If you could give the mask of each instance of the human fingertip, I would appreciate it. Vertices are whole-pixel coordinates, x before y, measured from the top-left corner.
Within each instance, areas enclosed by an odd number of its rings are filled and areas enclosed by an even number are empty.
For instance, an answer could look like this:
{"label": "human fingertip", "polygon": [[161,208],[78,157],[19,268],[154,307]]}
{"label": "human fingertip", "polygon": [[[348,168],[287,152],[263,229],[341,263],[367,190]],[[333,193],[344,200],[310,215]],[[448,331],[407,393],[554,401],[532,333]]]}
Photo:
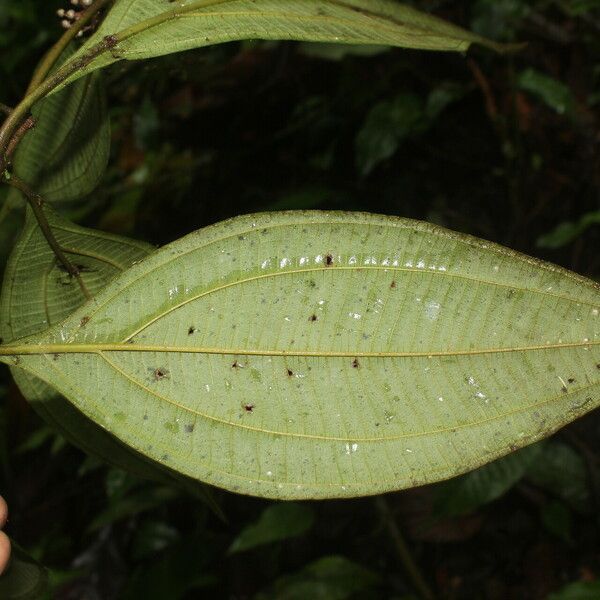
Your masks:
{"label": "human fingertip", "polygon": [[4,573],[8,565],[11,553],[11,546],[10,541],[8,537],[4,532],[0,532],[0,575]]}
{"label": "human fingertip", "polygon": [[0,528],[3,528],[6,523],[8,516],[8,506],[6,502],[2,496],[0,496]]}

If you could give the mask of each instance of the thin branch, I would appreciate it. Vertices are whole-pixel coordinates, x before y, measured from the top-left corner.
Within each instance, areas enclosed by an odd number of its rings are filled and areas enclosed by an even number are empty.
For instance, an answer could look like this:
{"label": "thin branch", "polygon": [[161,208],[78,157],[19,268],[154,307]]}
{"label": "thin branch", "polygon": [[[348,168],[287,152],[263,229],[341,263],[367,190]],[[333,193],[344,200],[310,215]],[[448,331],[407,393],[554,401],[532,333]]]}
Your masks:
{"label": "thin branch", "polygon": [[82,292],[87,300],[93,299],[83,281],[79,269],[72,264],[67,257],[55,237],[47,220],[43,210],[44,201],[42,197],[31,189],[26,183],[19,178],[11,174],[10,176],[5,176],[5,181],[10,185],[21,191],[26,198],[37,220],[41,230],[49,245],[58,260],[63,266],[69,275],[77,280]]}
{"label": "thin branch", "polygon": [[13,154],[24,135],[31,129],[35,126],[36,122],[33,116],[29,116],[20,126],[15,133],[12,138],[7,149],[6,154],[6,158],[7,162],[10,161]]}
{"label": "thin branch", "polygon": [[375,505],[394,545],[399,559],[419,596],[425,600],[434,600],[435,596],[420,571],[418,566],[412,557],[410,551],[397,523],[386,499],[383,495],[375,497]]}

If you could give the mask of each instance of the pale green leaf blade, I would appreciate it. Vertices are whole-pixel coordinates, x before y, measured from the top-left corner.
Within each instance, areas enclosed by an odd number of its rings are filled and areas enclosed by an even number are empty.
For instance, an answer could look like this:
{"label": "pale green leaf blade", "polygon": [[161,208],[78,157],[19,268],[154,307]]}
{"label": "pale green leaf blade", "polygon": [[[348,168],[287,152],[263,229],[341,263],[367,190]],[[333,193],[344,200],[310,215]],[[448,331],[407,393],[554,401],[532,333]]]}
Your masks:
{"label": "pale green leaf blade", "polygon": [[598,405],[600,377],[600,290],[595,282],[495,245],[420,222],[363,214],[307,212],[246,216],[203,229],[162,249],[117,277],[103,292],[50,332],[0,348],[5,360],[23,368],[59,389],[78,409],[140,453],[186,475],[238,492],[277,498],[345,497],[384,492],[444,479],[469,470],[544,437]]}
{"label": "pale green leaf blade", "polygon": [[[97,73],[81,80],[51,96],[44,98],[33,107],[32,114],[36,125],[24,136],[13,157],[13,171],[46,200],[56,204],[69,202],[84,197],[94,190],[104,173],[108,161],[110,148],[110,123],[106,107],[105,92],[101,76]],[[60,58],[64,60],[72,56],[74,49],[69,47]]]}
{"label": "pale green leaf blade", "polygon": [[[433,16],[392,0],[178,0],[172,3],[161,0],[117,0],[98,30],[78,55],[83,60],[73,78],[123,59],[130,60],[149,58],[199,47],[232,41],[251,39],[292,40],[349,44],[384,45],[431,50],[465,51],[475,42],[501,51],[504,46],[464,30]],[[96,47],[93,57],[86,58],[85,52]]]}

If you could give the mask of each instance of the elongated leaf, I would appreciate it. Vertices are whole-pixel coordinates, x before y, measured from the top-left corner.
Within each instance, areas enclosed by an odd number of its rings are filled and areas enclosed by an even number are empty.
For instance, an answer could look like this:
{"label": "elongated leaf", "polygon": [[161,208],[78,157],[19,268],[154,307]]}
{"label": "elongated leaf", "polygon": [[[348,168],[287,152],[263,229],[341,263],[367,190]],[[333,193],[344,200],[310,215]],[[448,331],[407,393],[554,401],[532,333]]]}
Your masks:
{"label": "elongated leaf", "polygon": [[[0,330],[4,343],[35,333],[43,332],[69,315],[85,301],[81,289],[57,263],[30,210],[28,210],[24,229],[7,264],[0,302]],[[52,231],[73,262],[81,267],[83,281],[92,294],[96,293],[118,274],[153,251],[149,244],[79,227],[59,217],[49,206],[44,209]],[[111,436],[83,415],[53,389],[21,369],[12,369],[13,377],[24,395],[40,415],[71,442],[89,453],[100,456],[103,460],[121,465],[141,475],[148,475],[145,462],[133,457]]]}
{"label": "elongated leaf", "polygon": [[[94,74],[57,93],[38,102],[31,112],[36,120],[35,127],[26,134],[16,151],[13,162],[15,173],[27,182],[48,201],[56,203],[66,203],[80,198],[93,191],[103,174],[108,160],[110,145],[110,124],[106,110],[104,91],[100,74]],[[73,55],[74,50],[69,47],[62,56],[62,61]]]}
{"label": "elongated leaf", "polygon": [[485,242],[419,222],[361,214],[307,212],[269,214],[239,218],[196,232],[162,249],[120,275],[92,301],[50,331],[0,348],[1,358],[52,384],[85,414],[139,452],[183,474],[239,492],[278,498],[313,498],[355,496],[414,486],[457,475],[541,438],[597,406],[600,401],[599,285],[566,271]]}
{"label": "elongated leaf", "polygon": [[434,50],[466,51],[473,42],[500,50],[503,46],[392,0],[182,0],[172,3],[161,0],[117,0],[99,29],[76,58],[84,57],[86,50],[96,47],[93,59],[84,58],[73,78],[123,59],[132,60],[154,57],[174,52],[231,41],[258,38],[395,46]]}

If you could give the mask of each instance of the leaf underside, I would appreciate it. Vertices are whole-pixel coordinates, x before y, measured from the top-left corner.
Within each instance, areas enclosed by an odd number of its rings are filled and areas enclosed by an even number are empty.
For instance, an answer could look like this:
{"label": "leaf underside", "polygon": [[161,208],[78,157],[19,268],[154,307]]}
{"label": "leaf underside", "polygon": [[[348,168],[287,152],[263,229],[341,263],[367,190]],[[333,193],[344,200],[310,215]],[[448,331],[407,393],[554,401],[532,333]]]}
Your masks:
{"label": "leaf underside", "polygon": [[[96,73],[38,102],[33,109],[32,115],[35,119],[35,125],[24,137],[17,149],[13,161],[13,170],[47,201],[62,204],[79,200],[93,191],[104,173],[108,161],[110,149],[110,123],[106,108],[105,92],[100,73]],[[70,46],[61,56],[61,63],[69,58],[75,50]]]}
{"label": "leaf underside", "polygon": [[282,499],[347,497],[395,490],[444,479],[474,468],[547,435],[599,405],[599,285],[574,274],[495,245],[424,223],[357,213],[298,212],[241,217],[198,231],[160,250],[117,277],[98,296],[48,332],[0,347],[3,359],[48,382],[90,418],[135,450],[185,475],[238,492]]}
{"label": "leaf underside", "polygon": [[70,80],[123,59],[130,60],[149,58],[185,50],[232,41],[251,39],[312,41],[351,44],[387,45],[401,47],[433,50],[466,51],[473,42],[503,51],[504,46],[467,31],[428,14],[391,0],[183,0],[171,3],[161,0],[117,0],[96,32],[75,58],[82,58],[87,50],[102,42],[108,36],[115,36],[116,45],[106,48],[90,62],[86,60]]}

